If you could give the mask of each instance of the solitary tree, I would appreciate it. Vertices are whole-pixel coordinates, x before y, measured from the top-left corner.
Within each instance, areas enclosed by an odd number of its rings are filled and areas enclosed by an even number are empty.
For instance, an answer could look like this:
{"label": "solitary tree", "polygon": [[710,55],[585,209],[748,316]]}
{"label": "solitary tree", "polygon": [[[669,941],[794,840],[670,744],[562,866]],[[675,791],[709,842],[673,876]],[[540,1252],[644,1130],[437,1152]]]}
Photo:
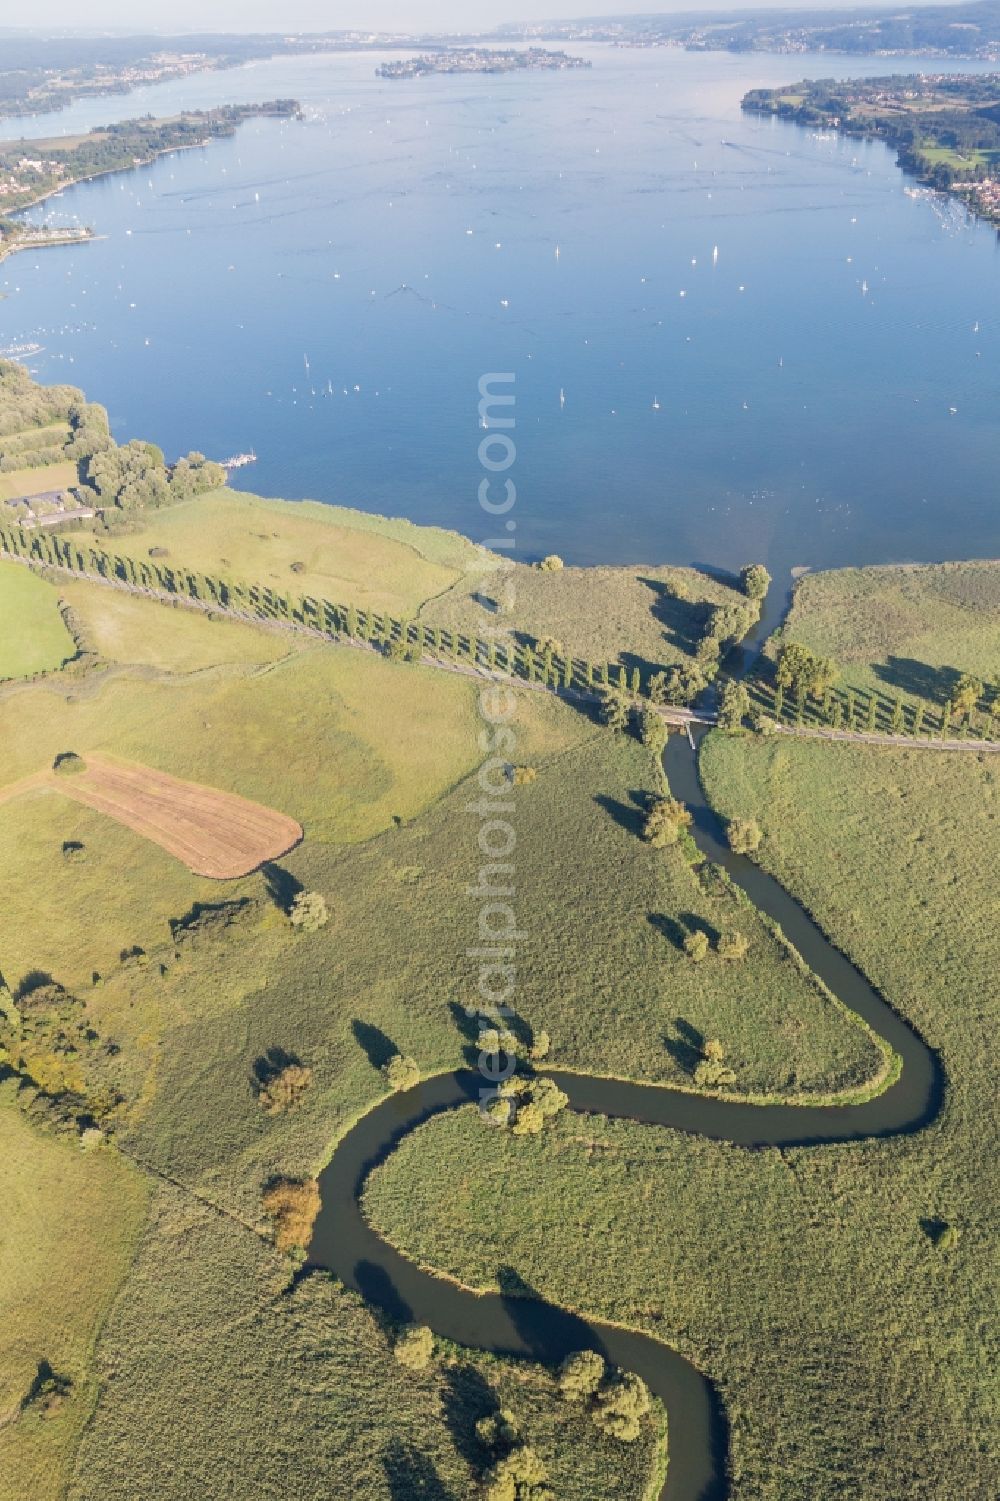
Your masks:
{"label": "solitary tree", "polygon": [[420,1076],[419,1066],[412,1057],[396,1054],[383,1065],[382,1072],[387,1083],[392,1090],[399,1092],[413,1087],[419,1082]]}
{"label": "solitary tree", "polygon": [[744,719],[750,712],[750,698],[747,688],[741,683],[730,681],[724,686],[719,715],[719,725],[732,735],[742,731]]}
{"label": "solitary tree", "polygon": [[723,1046],[718,1039],[710,1039],[705,1042],[702,1049],[702,1057],[694,1071],[694,1082],[700,1087],[711,1088],[728,1086],[735,1083],[735,1072],[725,1064]]}
{"label": "solitary tree", "polygon": [[684,951],[689,958],[695,962],[701,962],[707,956],[709,949],[709,937],[702,929],[696,929],[684,938]]}
{"label": "solitary tree", "polygon": [[646,814],[643,827],[643,838],[654,847],[660,848],[677,842],[682,830],[690,827],[693,820],[690,812],[683,803],[676,799],[670,797],[655,799],[650,805]]}
{"label": "solitary tree", "polygon": [[329,913],[325,899],[321,893],[301,891],[295,897],[289,911],[289,920],[294,927],[306,932],[313,932],[323,927],[329,920]]}
{"label": "solitary tree", "polygon": [[609,689],[602,692],[599,712],[602,723],[618,733],[624,732],[628,727],[630,715],[627,701],[622,694],[614,690]]}

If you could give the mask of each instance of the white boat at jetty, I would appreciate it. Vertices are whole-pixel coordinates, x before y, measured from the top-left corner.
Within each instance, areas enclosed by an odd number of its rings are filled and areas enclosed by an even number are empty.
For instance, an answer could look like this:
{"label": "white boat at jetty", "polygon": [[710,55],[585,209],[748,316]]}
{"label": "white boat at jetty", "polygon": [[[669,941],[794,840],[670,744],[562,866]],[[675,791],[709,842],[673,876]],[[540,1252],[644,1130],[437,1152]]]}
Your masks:
{"label": "white boat at jetty", "polygon": [[251,451],[237,454],[222,462],[221,467],[229,471],[241,468],[256,462],[257,457],[255,451]]}

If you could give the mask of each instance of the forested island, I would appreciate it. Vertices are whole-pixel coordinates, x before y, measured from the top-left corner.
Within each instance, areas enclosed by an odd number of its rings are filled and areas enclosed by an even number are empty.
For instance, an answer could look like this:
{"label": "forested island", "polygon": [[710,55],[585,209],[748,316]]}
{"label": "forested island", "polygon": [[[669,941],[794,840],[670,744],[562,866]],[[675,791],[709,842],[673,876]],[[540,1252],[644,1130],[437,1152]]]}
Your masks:
{"label": "forested island", "polygon": [[783,117],[817,129],[834,130],[868,139],[880,139],[897,150],[899,165],[929,187],[961,194],[975,211],[993,222],[1000,222],[1000,74],[973,76],[935,75],[894,76],[859,80],[809,80],[776,89],[751,90],[741,102],[746,112]]}
{"label": "forested island", "polygon": [[435,74],[474,73],[502,73],[530,70],[556,71],[592,67],[589,60],[568,55],[564,52],[537,48],[501,50],[477,47],[473,48],[449,48],[381,65],[376,71],[376,76],[388,79],[410,78]]}

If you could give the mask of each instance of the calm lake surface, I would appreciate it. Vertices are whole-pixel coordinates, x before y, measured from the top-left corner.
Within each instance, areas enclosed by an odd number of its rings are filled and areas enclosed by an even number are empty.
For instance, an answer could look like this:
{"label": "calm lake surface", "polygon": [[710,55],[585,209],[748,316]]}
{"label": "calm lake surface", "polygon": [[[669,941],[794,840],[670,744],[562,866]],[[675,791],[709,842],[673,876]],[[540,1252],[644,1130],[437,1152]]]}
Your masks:
{"label": "calm lake surface", "polygon": [[680,561],[735,566],[753,556],[783,574],[792,566],[997,555],[997,435],[1000,365],[998,236],[946,201],[911,195],[888,150],[740,115],[745,89],[803,77],[930,70],[929,60],[738,56],[589,48],[593,69],[571,74],[377,81],[377,54],[276,61],[78,105],[60,115],[22,122],[25,135],[75,132],[104,121],[230,101],[296,96],[307,110],[303,122],[251,121],[229,139],[66,192],[34,217],[89,224],[105,238],[83,247],[17,255],[0,267],[0,342],[44,345],[30,366],[43,380],[72,380],[109,407],[117,437],[151,437],[172,456],[194,446],[217,458],[253,447],[260,460],[236,479],[260,493],[344,503],[488,536],[478,501],[478,377],[491,370],[517,374],[518,550],[528,559],[553,549],[572,562]]}

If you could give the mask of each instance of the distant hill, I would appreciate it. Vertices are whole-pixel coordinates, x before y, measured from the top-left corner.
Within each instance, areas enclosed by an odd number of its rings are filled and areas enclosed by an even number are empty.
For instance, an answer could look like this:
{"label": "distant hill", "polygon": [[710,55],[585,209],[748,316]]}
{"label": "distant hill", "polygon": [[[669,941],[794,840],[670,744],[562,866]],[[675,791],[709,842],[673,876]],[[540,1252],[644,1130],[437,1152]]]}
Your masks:
{"label": "distant hill", "polygon": [[[821,10],[775,9],[753,12],[681,12],[612,17],[594,17],[542,24],[528,31],[551,38],[605,40],[637,45],[677,43],[696,49],[791,52],[827,50],[855,54],[924,53],[928,55],[995,58],[1000,56],[1000,0],[978,0],[970,4],[915,6],[904,10],[876,7],[851,10]],[[524,35],[524,27],[502,29]]]}

